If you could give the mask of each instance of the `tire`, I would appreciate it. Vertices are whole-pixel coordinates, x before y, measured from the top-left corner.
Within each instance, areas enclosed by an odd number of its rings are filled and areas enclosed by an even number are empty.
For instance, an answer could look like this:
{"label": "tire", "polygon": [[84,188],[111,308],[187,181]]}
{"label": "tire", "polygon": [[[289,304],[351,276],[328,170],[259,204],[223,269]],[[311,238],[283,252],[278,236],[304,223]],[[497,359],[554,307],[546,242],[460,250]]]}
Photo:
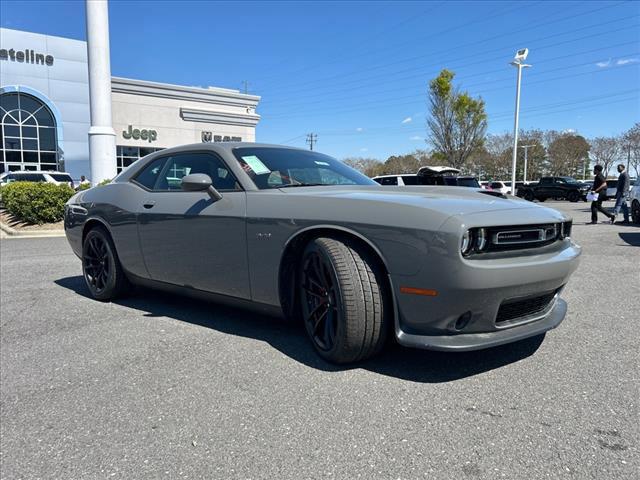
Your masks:
{"label": "tire", "polygon": [[580,194],[576,191],[570,191],[567,195],[567,200],[574,203],[577,202],[580,198]]}
{"label": "tire", "polygon": [[524,199],[528,201],[534,201],[535,198],[533,192],[529,191],[526,191],[523,196]]}
{"label": "tire", "polygon": [[388,334],[387,307],[384,291],[384,276],[378,267],[361,248],[347,240],[340,240],[333,238],[316,238],[309,243],[303,253],[299,268],[298,286],[301,311],[307,333],[318,354],[326,360],[333,363],[342,364],[363,360],[376,354],[383,348]]}
{"label": "tire", "polygon": [[547,200],[547,197],[539,197],[536,199],[540,202],[543,202]]}
{"label": "tire", "polygon": [[631,214],[633,223],[640,224],[640,203],[639,201],[634,199],[631,204]]}
{"label": "tire", "polygon": [[87,233],[83,242],[82,258],[83,276],[93,298],[102,301],[109,301],[115,299],[129,289],[130,285],[124,273],[111,237],[104,227],[95,227]]}

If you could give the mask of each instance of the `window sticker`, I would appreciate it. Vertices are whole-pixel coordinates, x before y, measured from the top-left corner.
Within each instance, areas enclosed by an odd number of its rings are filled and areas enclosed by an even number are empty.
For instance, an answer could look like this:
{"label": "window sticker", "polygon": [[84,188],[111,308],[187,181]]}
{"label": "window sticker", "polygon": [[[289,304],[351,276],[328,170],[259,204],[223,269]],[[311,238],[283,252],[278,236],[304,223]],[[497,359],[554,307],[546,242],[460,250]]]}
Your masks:
{"label": "window sticker", "polygon": [[242,160],[254,171],[256,175],[267,174],[271,172],[258,157],[254,155],[248,156],[241,156]]}
{"label": "window sticker", "polygon": [[331,165],[327,162],[314,160],[314,163],[318,165],[326,166],[330,166]]}

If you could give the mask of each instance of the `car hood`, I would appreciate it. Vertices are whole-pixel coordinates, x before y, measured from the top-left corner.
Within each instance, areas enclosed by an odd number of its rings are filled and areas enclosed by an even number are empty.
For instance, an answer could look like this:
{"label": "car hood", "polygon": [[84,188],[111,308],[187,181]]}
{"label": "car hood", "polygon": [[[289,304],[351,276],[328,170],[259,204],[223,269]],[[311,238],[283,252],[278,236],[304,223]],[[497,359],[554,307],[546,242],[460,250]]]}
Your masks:
{"label": "car hood", "polygon": [[279,190],[285,193],[294,196],[315,197],[319,200],[328,198],[356,200],[365,200],[370,202],[401,205],[412,207],[420,207],[447,213],[451,216],[492,211],[535,209],[545,208],[518,198],[509,197],[503,198],[490,193],[486,193],[479,189],[466,187],[426,186],[411,187],[377,186],[314,186],[310,187],[284,188]]}

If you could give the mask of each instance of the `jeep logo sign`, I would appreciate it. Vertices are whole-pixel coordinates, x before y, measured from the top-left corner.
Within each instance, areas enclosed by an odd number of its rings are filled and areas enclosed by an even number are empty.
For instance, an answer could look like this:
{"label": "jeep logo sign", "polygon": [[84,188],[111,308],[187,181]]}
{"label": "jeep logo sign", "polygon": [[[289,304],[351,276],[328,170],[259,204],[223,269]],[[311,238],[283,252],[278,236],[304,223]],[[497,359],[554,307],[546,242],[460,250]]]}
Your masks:
{"label": "jeep logo sign", "polygon": [[150,143],[157,140],[157,130],[139,129],[133,129],[132,125],[128,125],[128,130],[124,130],[122,133],[123,138],[128,139],[132,139],[139,140],[137,139],[146,140]]}

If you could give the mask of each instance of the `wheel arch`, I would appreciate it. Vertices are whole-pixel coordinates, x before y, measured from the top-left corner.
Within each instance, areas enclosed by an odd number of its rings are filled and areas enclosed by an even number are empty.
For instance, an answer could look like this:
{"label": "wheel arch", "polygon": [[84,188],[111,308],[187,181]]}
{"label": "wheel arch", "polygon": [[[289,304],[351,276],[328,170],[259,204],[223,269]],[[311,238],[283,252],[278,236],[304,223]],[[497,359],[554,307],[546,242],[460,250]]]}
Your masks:
{"label": "wheel arch", "polygon": [[84,240],[88,232],[95,227],[100,226],[106,229],[108,233],[113,241],[113,236],[110,228],[107,222],[101,218],[97,217],[92,217],[85,221],[83,226],[82,233],[82,244],[84,244]]}
{"label": "wheel arch", "polygon": [[391,322],[395,321],[395,313],[393,293],[387,261],[381,252],[371,241],[361,234],[345,227],[332,225],[316,225],[296,232],[285,242],[283,253],[281,257],[278,276],[278,291],[280,303],[285,317],[290,319],[295,316],[298,306],[297,296],[293,287],[297,281],[297,266],[303,251],[307,244],[314,239],[324,236],[340,239],[346,239],[360,246],[381,270],[384,277],[384,284],[385,294],[394,313]]}

